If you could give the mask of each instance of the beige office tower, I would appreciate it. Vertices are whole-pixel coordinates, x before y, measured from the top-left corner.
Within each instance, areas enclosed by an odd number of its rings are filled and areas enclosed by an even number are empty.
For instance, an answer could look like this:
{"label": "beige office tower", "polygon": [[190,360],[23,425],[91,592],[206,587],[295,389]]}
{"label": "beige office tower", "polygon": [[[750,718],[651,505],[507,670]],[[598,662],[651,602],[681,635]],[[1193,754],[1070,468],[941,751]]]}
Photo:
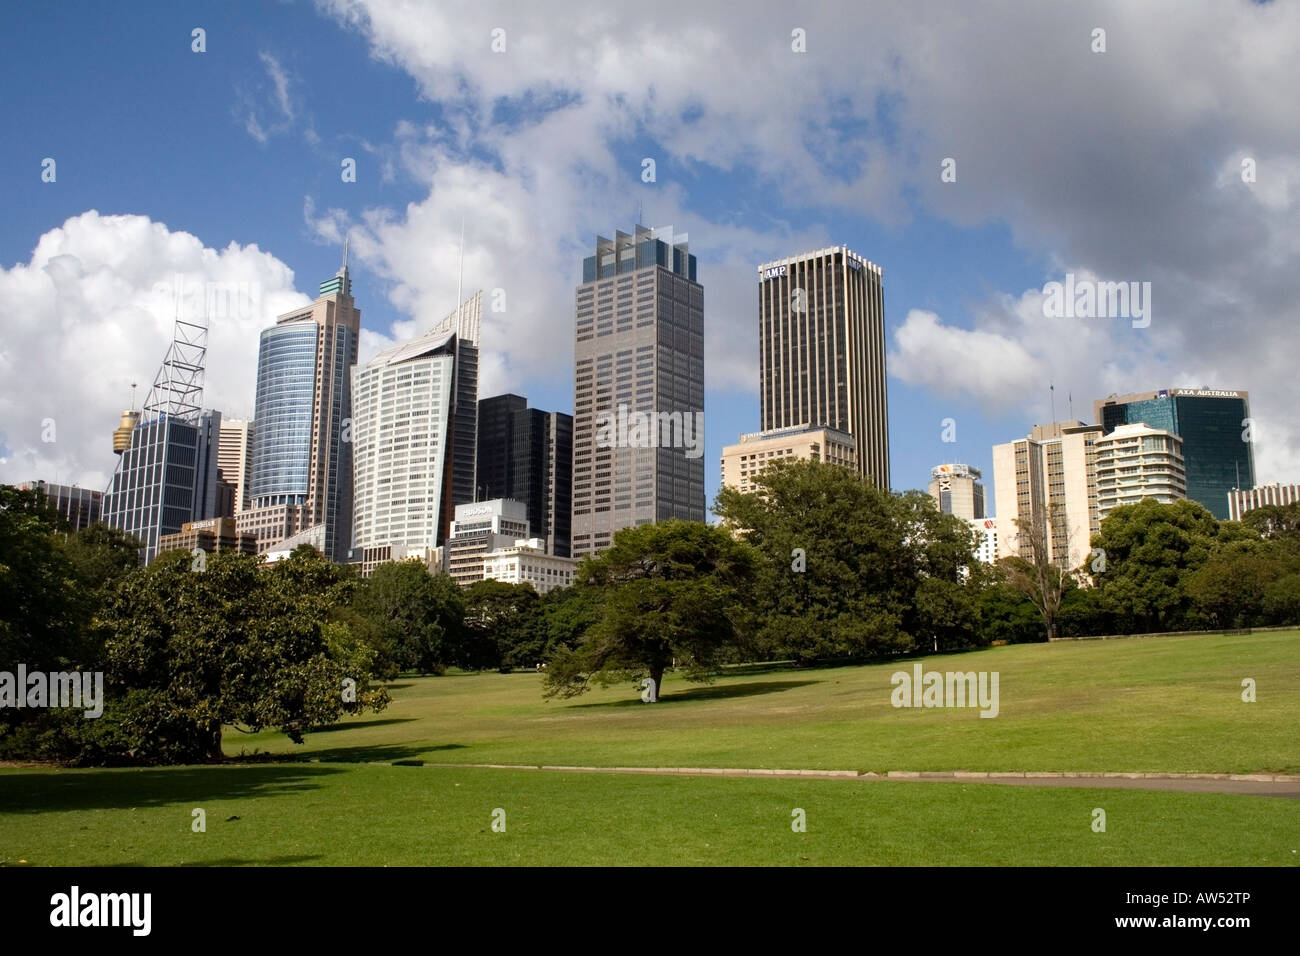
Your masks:
{"label": "beige office tower", "polygon": [[928,490],[942,513],[955,515],[968,521],[985,518],[985,489],[980,480],[982,476],[979,470],[968,465],[959,463],[948,463],[932,468]]}
{"label": "beige office tower", "polygon": [[994,481],[1000,553],[1030,558],[1029,542],[1016,521],[1032,522],[1034,515],[1041,512],[1048,523],[1048,550],[1051,563],[1073,571],[1083,565],[1091,552],[1091,536],[1099,530],[1095,443],[1102,435],[1102,426],[1074,421],[1034,427],[1028,438],[993,446]]}
{"label": "beige office tower", "polygon": [[238,514],[249,505],[249,478],[251,466],[250,444],[251,422],[246,420],[224,419],[221,425],[219,440],[218,466],[222,474],[222,480],[234,486],[235,492],[233,514]]}
{"label": "beige office tower", "polygon": [[747,493],[756,490],[753,480],[760,471],[773,461],[789,458],[811,459],[856,469],[856,446],[851,435],[831,428],[803,425],[794,428],[740,435],[739,443],[724,447],[721,458],[721,485]]}
{"label": "beige office tower", "polygon": [[833,428],[853,435],[856,446],[856,469],[884,491],[890,489],[885,341],[881,268],[841,245],[763,264],[759,267],[760,419],[762,431],[798,426],[801,422]]}
{"label": "beige office tower", "polygon": [[705,521],[703,446],[704,373],[703,368],[703,289],[696,279],[696,262],[683,235],[674,236],[670,228],[652,230],[638,225],[633,236],[617,231],[614,241],[598,236],[595,253],[584,260],[583,280],[575,295],[575,394],[574,398],[571,551],[574,557],[593,555],[608,547],[618,529],[672,519]]}
{"label": "beige office tower", "polygon": [[1116,508],[1150,498],[1168,504],[1187,497],[1186,473],[1180,437],[1172,432],[1140,424],[1122,425],[1095,441],[1098,506],[1098,518],[1103,519]]}

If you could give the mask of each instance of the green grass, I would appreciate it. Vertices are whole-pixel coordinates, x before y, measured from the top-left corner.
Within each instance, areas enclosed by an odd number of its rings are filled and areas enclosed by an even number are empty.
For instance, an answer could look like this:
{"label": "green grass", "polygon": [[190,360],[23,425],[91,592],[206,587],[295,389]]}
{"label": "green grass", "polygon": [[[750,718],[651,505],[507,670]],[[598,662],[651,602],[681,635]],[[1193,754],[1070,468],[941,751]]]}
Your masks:
{"label": "green grass", "polygon": [[[1295,865],[1300,859],[1300,803],[1286,799],[1136,791],[1059,789],[979,785],[784,779],[708,778],[299,763],[277,765],[101,771],[0,770],[0,861],[33,865],[655,865]],[[207,812],[207,832],[191,832],[191,811],[198,806]],[[1093,808],[1107,811],[1106,833],[1091,831]],[[807,833],[791,831],[794,808],[806,811]],[[492,832],[491,815],[496,807],[505,810],[505,833]]]}
{"label": "green grass", "polygon": [[[380,715],[365,715],[308,735],[306,745],[296,746],[277,733],[225,735],[227,754],[262,752],[335,761],[418,759],[433,763],[498,763],[536,765],[753,767],[784,769],[1189,772],[1300,772],[1300,631],[1012,646],[922,659],[925,670],[997,671],[1000,675],[1000,713],[995,719],[980,718],[976,709],[894,709],[890,702],[892,672],[911,669],[912,661],[877,666],[732,674],[706,686],[669,677],[660,703],[646,706],[632,686],[614,686],[568,701],[543,699],[537,673],[465,675],[398,680],[393,686],[394,703]],[[1241,702],[1241,681],[1248,676],[1257,682],[1257,703]]]}
{"label": "green grass", "polygon": [[[1268,797],[1126,790],[852,780],[692,777],[454,768],[449,763],[894,770],[1300,772],[1300,631],[1007,647],[923,660],[925,670],[999,671],[1000,714],[984,720],[975,709],[894,709],[889,675],[913,663],[817,670],[738,670],[705,687],[670,678],[661,703],[645,706],[631,686],[611,687],[571,701],[543,700],[538,674],[465,675],[397,681],[391,708],[312,733],[297,747],[278,734],[226,735],[227,753],[271,753],[273,762],[208,767],[130,770],[0,769],[0,865],[73,865],[753,864],[764,865],[1300,865],[1300,801]],[[1257,681],[1257,703],[1241,702],[1241,680]],[[207,811],[207,833],[191,832],[192,809]],[[792,809],[807,811],[807,833],[791,831]],[[1107,832],[1092,832],[1092,810],[1106,810]],[[506,833],[491,831],[493,809],[506,810]],[[400,759],[426,766],[377,766]]]}

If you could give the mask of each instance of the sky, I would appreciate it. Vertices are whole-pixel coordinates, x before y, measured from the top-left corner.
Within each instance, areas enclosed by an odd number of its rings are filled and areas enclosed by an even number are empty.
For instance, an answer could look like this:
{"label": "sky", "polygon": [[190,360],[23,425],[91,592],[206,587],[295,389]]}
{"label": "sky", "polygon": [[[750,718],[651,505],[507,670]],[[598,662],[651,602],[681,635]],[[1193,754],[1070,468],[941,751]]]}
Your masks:
{"label": "sky", "polygon": [[[1258,481],[1300,482],[1300,379],[1295,372],[1300,264],[1300,132],[1293,97],[1300,84],[1300,5],[1219,0],[808,3],[659,2],[638,5],[347,0],[236,2],[25,5],[8,11],[0,49],[6,67],[0,121],[0,482],[40,479],[107,488],[115,462],[109,442],[122,410],[143,399],[168,347],[177,310],[209,317],[205,406],[251,418],[259,331],[310,299],[341,264],[344,235],[363,329],[361,359],[427,329],[455,307],[458,282],[504,307],[483,314],[480,398],[512,391],[542,409],[572,412],[574,292],[596,239],[642,223],[687,233],[705,295],[705,495],[716,497],[721,448],[758,427],[758,264],[842,244],[883,268],[892,488],[925,488],[933,465],[960,461],[982,469],[992,498],[992,448],[1054,418],[1093,421],[1092,402],[1113,393],[1200,386],[1249,390]],[[1043,289],[1072,273],[1076,282],[1126,282],[1151,291],[1147,318],[1053,316]]]}

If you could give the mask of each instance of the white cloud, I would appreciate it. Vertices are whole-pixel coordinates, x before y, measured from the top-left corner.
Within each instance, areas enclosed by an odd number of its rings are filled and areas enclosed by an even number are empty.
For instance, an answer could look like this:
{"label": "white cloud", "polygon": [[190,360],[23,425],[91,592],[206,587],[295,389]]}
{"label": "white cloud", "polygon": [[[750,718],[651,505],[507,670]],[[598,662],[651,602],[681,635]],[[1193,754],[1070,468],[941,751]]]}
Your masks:
{"label": "white cloud", "polygon": [[[0,465],[0,482],[42,479],[106,489],[117,461],[111,450],[111,433],[131,399],[131,382],[138,383],[137,404],[143,403],[171,341],[174,319],[209,314],[205,405],[232,417],[251,417],[259,334],[277,315],[311,301],[293,289],[293,273],[282,262],[254,245],[209,249],[195,236],[136,215],[104,216],[91,209],[42,235],[29,261],[0,271],[0,295],[10,306],[0,350],[0,444],[9,450]],[[54,442],[43,441],[43,420],[54,420]]]}

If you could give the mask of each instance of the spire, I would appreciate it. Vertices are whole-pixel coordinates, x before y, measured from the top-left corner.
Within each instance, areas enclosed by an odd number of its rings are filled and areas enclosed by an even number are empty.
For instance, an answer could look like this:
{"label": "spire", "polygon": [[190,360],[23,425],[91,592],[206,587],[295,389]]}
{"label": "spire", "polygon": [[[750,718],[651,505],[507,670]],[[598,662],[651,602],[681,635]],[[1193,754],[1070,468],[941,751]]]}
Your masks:
{"label": "spire", "polygon": [[458,286],[456,299],[457,305],[457,331],[459,334],[460,329],[460,325],[462,294],[463,272],[464,242],[464,218],[462,215],[462,221],[460,243],[460,250],[458,274]]}

